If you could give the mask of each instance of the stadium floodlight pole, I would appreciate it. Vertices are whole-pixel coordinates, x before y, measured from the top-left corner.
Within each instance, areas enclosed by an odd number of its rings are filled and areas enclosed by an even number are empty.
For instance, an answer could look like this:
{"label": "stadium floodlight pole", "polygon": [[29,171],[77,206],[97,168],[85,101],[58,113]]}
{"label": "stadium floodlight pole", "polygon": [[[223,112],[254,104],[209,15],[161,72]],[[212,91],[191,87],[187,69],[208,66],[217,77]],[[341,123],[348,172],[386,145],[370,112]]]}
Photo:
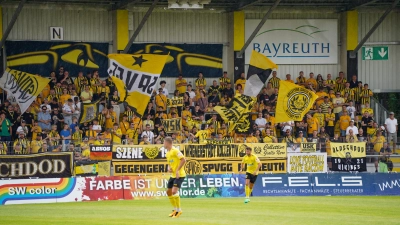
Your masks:
{"label": "stadium floodlight pole", "polygon": [[127,45],[123,51],[124,54],[128,53],[128,51],[132,45],[134,41],[138,35],[149,17],[159,1],[160,0],[154,0],[152,4],[142,19],[140,23],[134,32],[134,33],[130,39]]}
{"label": "stadium floodlight pole", "polygon": [[282,1],[280,0],[276,0],[274,4],[268,11],[264,16],[258,25],[248,39],[242,48],[238,55],[238,57],[241,57],[246,49],[250,44],[251,42],[255,37],[259,31],[265,23],[270,15],[275,9],[279,4]]}
{"label": "stadium floodlight pole", "polygon": [[394,0],[394,1],[392,4],[379,19],[374,25],[368,32],[365,36],[359,43],[353,51],[351,51],[350,56],[350,57],[355,58],[356,55],[358,51],[363,45],[370,37],[380,25],[385,19],[392,10],[396,7],[400,0]]}
{"label": "stadium floodlight pole", "polygon": [[27,0],[21,0],[8,25],[4,33],[3,34],[1,41],[0,48],[2,48],[4,46],[5,42],[13,27],[19,15],[22,10],[23,7]]}

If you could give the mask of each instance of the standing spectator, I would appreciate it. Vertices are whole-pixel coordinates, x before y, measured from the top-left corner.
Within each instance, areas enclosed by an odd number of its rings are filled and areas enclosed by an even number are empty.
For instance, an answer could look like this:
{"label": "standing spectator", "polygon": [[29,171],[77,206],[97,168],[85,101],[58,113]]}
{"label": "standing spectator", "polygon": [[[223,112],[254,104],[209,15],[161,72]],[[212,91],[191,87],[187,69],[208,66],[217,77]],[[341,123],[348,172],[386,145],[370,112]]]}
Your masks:
{"label": "standing spectator", "polygon": [[21,120],[21,124],[20,125],[17,129],[16,133],[18,136],[21,132],[22,133],[25,135],[26,138],[28,136],[29,130],[28,125],[27,127],[26,122],[27,121]]}
{"label": "standing spectator", "polygon": [[280,77],[279,79],[277,76],[277,71],[272,71],[272,78],[269,78],[271,79],[267,82],[271,83],[273,88],[279,88]]}
{"label": "standing spectator", "polygon": [[393,163],[390,159],[390,155],[392,154],[392,150],[388,147],[388,143],[386,141],[380,151],[379,164],[379,171],[377,172],[386,172],[386,173],[393,170]]}
{"label": "standing spectator", "polygon": [[332,137],[334,134],[335,119],[335,115],[332,111],[332,108],[328,108],[328,113],[325,114],[326,126],[326,131],[328,134],[328,135]]}
{"label": "standing spectator", "polygon": [[361,126],[363,130],[364,136],[367,137],[368,131],[368,129],[372,128],[373,123],[373,119],[372,118],[367,111],[363,115],[361,123]]}
{"label": "standing spectator", "polygon": [[208,103],[212,103],[213,106],[219,105],[218,104],[220,101],[219,94],[217,90],[215,90],[213,91],[211,96],[209,96],[208,101]]}
{"label": "standing spectator", "polygon": [[40,106],[41,109],[44,105],[46,107],[48,112],[51,113],[51,105],[50,105],[48,100],[46,97],[43,101],[43,105],[42,103]]}
{"label": "standing spectator", "polygon": [[211,95],[215,92],[218,93],[222,90],[218,84],[217,86],[217,81],[215,80],[213,80],[213,82],[212,86],[209,87],[208,92],[208,96],[213,96]]}
{"label": "standing spectator", "polygon": [[196,98],[196,93],[193,91],[192,86],[193,85],[189,84],[187,86],[187,91],[188,95],[192,102],[193,103],[189,106],[194,106],[195,96]]}
{"label": "standing spectator", "polygon": [[64,129],[60,131],[60,136],[63,141],[63,147],[64,147],[63,149],[65,150],[65,146],[69,144],[71,137],[71,132],[69,128],[69,125],[68,124],[64,124],[63,128]]}
{"label": "standing spectator", "polygon": [[186,80],[182,78],[182,74],[180,74],[179,73],[178,78],[175,82],[176,87],[176,91],[177,89],[182,96],[186,90],[187,82]]}
{"label": "standing spectator", "polygon": [[228,83],[226,88],[223,90],[223,94],[226,95],[231,99],[232,99],[235,93],[235,91],[230,87],[232,86],[231,83]]}
{"label": "standing spectator", "polygon": [[158,109],[159,108],[163,110],[161,111],[166,111],[167,109],[167,98],[163,93],[163,89],[161,88],[159,88],[159,92],[155,97],[155,103]]}
{"label": "standing spectator", "polygon": [[394,112],[390,112],[389,115],[389,119],[388,117],[385,121],[385,127],[387,132],[388,142],[393,141],[393,150],[396,150],[397,139],[398,127],[398,123],[396,118],[394,118]]}
{"label": "standing spectator", "polygon": [[58,108],[54,108],[53,112],[51,116],[51,122],[52,124],[57,126],[57,130],[61,130],[63,126],[64,122],[64,118],[62,114],[61,113]]}
{"label": "standing spectator", "polygon": [[349,101],[349,104],[346,109],[349,114],[352,120],[353,118],[353,121],[356,116],[356,109],[353,104],[353,101]]}
{"label": "standing spectator", "polygon": [[228,84],[232,83],[231,82],[230,78],[228,78],[228,74],[225,70],[223,73],[223,76],[219,78],[220,85],[222,89],[226,89]]}
{"label": "standing spectator", "polygon": [[205,96],[205,92],[201,91],[203,92],[200,92],[200,97],[197,102],[197,103],[199,106],[201,111],[205,112],[208,105],[208,101],[206,97]]}
{"label": "standing spectator", "polygon": [[344,72],[339,72],[339,76],[336,79],[336,85],[335,90],[336,92],[340,92],[343,91],[344,87],[344,86],[347,81],[345,77]]}
{"label": "standing spectator", "polygon": [[75,104],[73,104],[73,100],[68,98],[67,103],[64,104],[62,109],[64,117],[64,122],[69,125],[73,124],[72,123],[72,116],[74,115],[75,111]]}
{"label": "standing spectator", "polygon": [[267,122],[265,118],[262,117],[262,115],[264,114],[260,113],[259,112],[258,117],[255,121],[255,123],[260,131],[263,131],[265,129],[266,125]]}
{"label": "standing spectator", "polygon": [[314,113],[313,117],[317,119],[318,121],[318,126],[319,124],[318,128],[319,126],[318,133],[319,133],[321,128],[324,127],[325,127],[325,115],[326,114],[322,113],[322,109],[320,108],[318,108],[318,111]]}
{"label": "standing spectator", "polygon": [[346,129],[346,135],[349,135],[350,131],[351,130],[354,135],[358,135],[358,127],[354,126],[354,120],[352,120],[351,119],[350,124]]}
{"label": "standing spectator", "polygon": [[69,84],[73,84],[72,78],[69,76],[69,71],[66,71],[65,69],[63,76],[63,77],[64,78],[60,79],[60,83],[64,83],[65,81],[69,86]]}
{"label": "standing spectator", "polygon": [[260,103],[264,101],[265,100],[267,100],[268,102],[269,98],[269,97],[267,93],[267,89],[268,88],[264,87],[263,86],[261,94],[258,96],[258,102]]}
{"label": "standing spectator", "polygon": [[84,88],[84,89],[81,93],[80,98],[81,96],[82,103],[89,103],[91,102],[93,98],[93,94],[88,85],[87,84]]}
{"label": "standing spectator", "polygon": [[296,84],[301,86],[305,86],[306,84],[306,80],[307,80],[304,76],[304,72],[302,71],[299,72],[299,77],[296,78]]}
{"label": "standing spectator", "polygon": [[367,142],[367,138],[365,137],[364,136],[363,129],[361,128],[359,128],[357,137],[360,143],[361,142]]}
{"label": "standing spectator", "polygon": [[50,114],[47,110],[47,107],[44,106],[40,109],[42,109],[42,111],[38,113],[38,124],[41,128],[43,130],[50,130],[51,128],[51,124],[52,118]]}
{"label": "standing spectator", "polygon": [[148,141],[152,144],[153,144],[154,138],[154,134],[150,129],[150,125],[148,124],[146,124],[146,128],[145,131],[142,132],[142,139],[145,135],[146,136],[148,137]]}
{"label": "standing spectator", "polygon": [[17,122],[19,115],[16,111],[14,107],[15,106],[9,105],[8,107],[8,111],[6,111],[6,118],[11,122],[12,126],[12,135],[10,136],[15,136],[16,132],[17,129],[19,124]]}
{"label": "standing spectator", "polygon": [[308,137],[312,137],[313,136],[313,132],[316,131],[318,132],[320,125],[319,127],[319,123],[318,119],[311,116],[311,113],[307,113],[307,123],[308,127],[307,131]]}
{"label": "standing spectator", "polygon": [[346,130],[347,128],[350,124],[351,119],[348,115],[347,111],[344,111],[342,116],[340,116],[339,122],[339,126],[341,134],[341,137],[345,137],[346,135]]}
{"label": "standing spectator", "polygon": [[291,79],[291,75],[290,74],[286,74],[286,80],[284,81],[288,82],[293,83],[295,82]]}
{"label": "standing spectator", "polygon": [[207,83],[206,84],[206,79],[204,77],[202,72],[199,72],[198,77],[195,81],[196,88],[201,87],[199,86],[206,87]]}
{"label": "standing spectator", "polygon": [[160,88],[162,88],[162,93],[166,96],[170,95],[169,94],[169,92],[168,89],[164,86],[166,86],[166,81],[162,80],[160,83]]}
{"label": "standing spectator", "polygon": [[332,102],[330,102],[330,100],[328,96],[326,96],[325,95],[324,100],[319,106],[321,109],[322,113],[326,114],[327,112],[328,114],[328,108],[333,108]]}
{"label": "standing spectator", "polygon": [[113,128],[113,124],[116,123],[116,118],[117,116],[115,111],[114,113],[113,106],[108,106],[108,114],[106,115],[105,128],[107,129],[111,129]]}
{"label": "standing spectator", "polygon": [[[288,122],[284,122],[280,123],[281,131],[281,136],[285,136],[285,134],[287,134],[288,129],[291,133],[293,130],[293,128],[295,125],[294,121],[286,121]],[[289,133],[290,135],[292,134],[290,133]]]}
{"label": "standing spectator", "polygon": [[313,89],[316,89],[318,86],[318,84],[315,78],[314,79],[314,74],[312,71],[309,75],[309,79],[307,79],[306,83],[311,84]]}
{"label": "standing spectator", "polygon": [[247,82],[246,77],[246,76],[244,72],[243,73],[242,72],[240,76],[236,81],[235,83],[236,87],[237,90],[237,86],[240,85],[241,85],[242,90],[245,90],[246,80]]}
{"label": "standing spectator", "polygon": [[334,112],[337,118],[336,118],[338,121],[339,117],[338,112],[339,114],[342,110],[342,106],[343,106],[345,102],[343,98],[342,99],[341,94],[340,92],[336,92],[336,97],[332,99],[332,101],[334,105],[335,109],[334,107],[333,114]]}
{"label": "standing spectator", "polygon": [[366,103],[370,103],[370,97],[373,96],[373,92],[368,88],[368,84],[364,84],[364,88],[361,93],[361,108],[364,108]]}
{"label": "standing spectator", "polygon": [[6,116],[4,112],[2,111],[0,114],[0,121],[1,129],[0,131],[1,141],[6,142],[10,142],[11,140],[12,128],[12,124],[10,120],[6,118]]}
{"label": "standing spectator", "polygon": [[70,94],[69,94],[67,89],[63,89],[63,94],[61,95],[59,99],[60,101],[60,105],[63,105],[67,103],[68,99],[72,99]]}

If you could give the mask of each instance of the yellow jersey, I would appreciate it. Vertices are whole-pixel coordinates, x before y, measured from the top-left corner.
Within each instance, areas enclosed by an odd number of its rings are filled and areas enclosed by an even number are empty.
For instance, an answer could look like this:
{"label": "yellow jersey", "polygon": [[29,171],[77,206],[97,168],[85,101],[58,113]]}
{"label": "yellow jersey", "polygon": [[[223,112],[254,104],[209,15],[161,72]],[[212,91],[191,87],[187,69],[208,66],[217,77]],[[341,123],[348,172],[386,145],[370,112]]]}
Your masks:
{"label": "yellow jersey", "polygon": [[206,141],[206,139],[208,139],[210,135],[210,133],[208,129],[207,130],[203,130],[197,131],[196,135],[194,136],[197,137],[199,138],[199,144],[205,143]]}
{"label": "yellow jersey", "polygon": [[86,149],[82,151],[82,157],[85,157],[90,158],[90,150],[88,149]]}
{"label": "yellow jersey", "polygon": [[112,135],[112,142],[114,143],[121,144],[121,138],[117,136],[118,135],[122,135],[122,133],[121,129],[117,129],[115,133],[116,134],[118,134],[116,135]]}
{"label": "yellow jersey", "polygon": [[[180,81],[178,78],[175,82],[176,88],[176,90],[178,90],[180,94],[184,94],[186,91],[186,87],[187,83],[185,79],[181,79]],[[178,85],[182,85],[180,86],[178,88]]]}
{"label": "yellow jersey", "polygon": [[[243,157],[242,162],[243,163],[247,165],[246,172],[249,173],[253,174],[257,169],[258,167],[258,163],[260,163],[260,161],[256,155],[252,154],[250,156],[246,155]],[[258,175],[258,170],[257,173],[256,175]]]}
{"label": "yellow jersey", "polygon": [[114,111],[110,113],[110,117],[108,118],[106,118],[106,122],[105,125],[106,123],[105,127],[108,128],[113,128],[113,124],[114,124],[117,118],[117,116],[115,112]]}
{"label": "yellow jersey", "polygon": [[[180,160],[185,157],[183,155],[178,149],[175,148],[172,148],[171,150],[166,153],[167,163],[168,161],[169,166],[172,171],[171,177],[174,178],[176,177],[176,173],[180,163]],[[179,176],[181,177],[185,177],[186,175],[183,165],[182,167],[179,171]]]}
{"label": "yellow jersey", "polygon": [[40,153],[41,152],[43,151],[41,150],[43,142],[42,141],[32,140],[31,143],[31,153],[38,153],[40,149]]}

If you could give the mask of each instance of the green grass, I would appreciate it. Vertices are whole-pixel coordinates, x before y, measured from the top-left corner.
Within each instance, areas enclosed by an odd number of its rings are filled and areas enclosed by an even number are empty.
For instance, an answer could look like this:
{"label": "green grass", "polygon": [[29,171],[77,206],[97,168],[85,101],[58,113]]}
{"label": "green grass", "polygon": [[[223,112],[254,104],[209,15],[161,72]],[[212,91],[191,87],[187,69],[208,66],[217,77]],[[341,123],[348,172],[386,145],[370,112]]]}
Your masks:
{"label": "green grass", "polygon": [[246,225],[267,224],[331,224],[339,225],[346,224],[400,224],[400,197],[389,196],[387,197],[262,197],[252,198],[250,203],[244,205],[243,198],[182,199],[183,214],[180,218],[174,219],[167,217],[171,210],[168,199],[162,200],[115,201],[68,203],[13,205],[0,206],[0,224],[27,224],[31,225],[60,224],[74,224],[78,225],[101,224],[136,224],[140,225],[173,224],[242,224]]}

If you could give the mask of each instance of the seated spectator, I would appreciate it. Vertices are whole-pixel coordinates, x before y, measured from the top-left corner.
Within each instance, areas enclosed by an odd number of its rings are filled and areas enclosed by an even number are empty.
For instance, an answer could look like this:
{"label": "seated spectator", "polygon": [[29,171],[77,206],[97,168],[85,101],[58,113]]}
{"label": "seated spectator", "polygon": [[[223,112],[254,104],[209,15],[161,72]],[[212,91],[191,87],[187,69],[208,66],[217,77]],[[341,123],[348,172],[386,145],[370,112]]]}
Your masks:
{"label": "seated spectator", "polygon": [[304,137],[303,132],[304,131],[299,131],[298,134],[298,138],[296,138],[296,142],[299,143],[307,143],[307,141],[308,143],[307,138]]}
{"label": "seated spectator", "polygon": [[41,106],[42,111],[38,113],[38,124],[41,128],[42,130],[46,130],[44,129],[50,130],[51,128],[51,116],[49,112],[47,111],[47,107],[43,106],[42,108]]}
{"label": "seated spectator", "polygon": [[382,172],[386,173],[393,170],[393,163],[390,159],[390,155],[392,154],[392,150],[388,147],[388,143],[386,141],[380,151],[379,164],[379,171],[377,172]]}
{"label": "seated spectator", "polygon": [[265,136],[263,140],[263,143],[277,143],[278,141],[276,137],[272,134],[270,129],[266,129],[265,132]]}
{"label": "seated spectator", "polygon": [[261,117],[264,115],[261,113],[260,114],[259,112],[258,117],[255,121],[254,123],[258,126],[257,127],[261,132],[264,128],[265,129],[267,121],[266,122],[265,118]]}
{"label": "seated spectator", "polygon": [[212,95],[208,97],[208,103],[212,103],[213,106],[215,106],[219,104],[220,100],[219,94],[218,90],[214,90],[212,93]]}
{"label": "seated spectator", "polygon": [[354,127],[354,120],[352,120],[351,119],[350,124],[346,129],[346,135],[349,135],[349,131],[351,130],[354,132],[351,132],[355,135],[358,135],[358,129],[355,125]]}

